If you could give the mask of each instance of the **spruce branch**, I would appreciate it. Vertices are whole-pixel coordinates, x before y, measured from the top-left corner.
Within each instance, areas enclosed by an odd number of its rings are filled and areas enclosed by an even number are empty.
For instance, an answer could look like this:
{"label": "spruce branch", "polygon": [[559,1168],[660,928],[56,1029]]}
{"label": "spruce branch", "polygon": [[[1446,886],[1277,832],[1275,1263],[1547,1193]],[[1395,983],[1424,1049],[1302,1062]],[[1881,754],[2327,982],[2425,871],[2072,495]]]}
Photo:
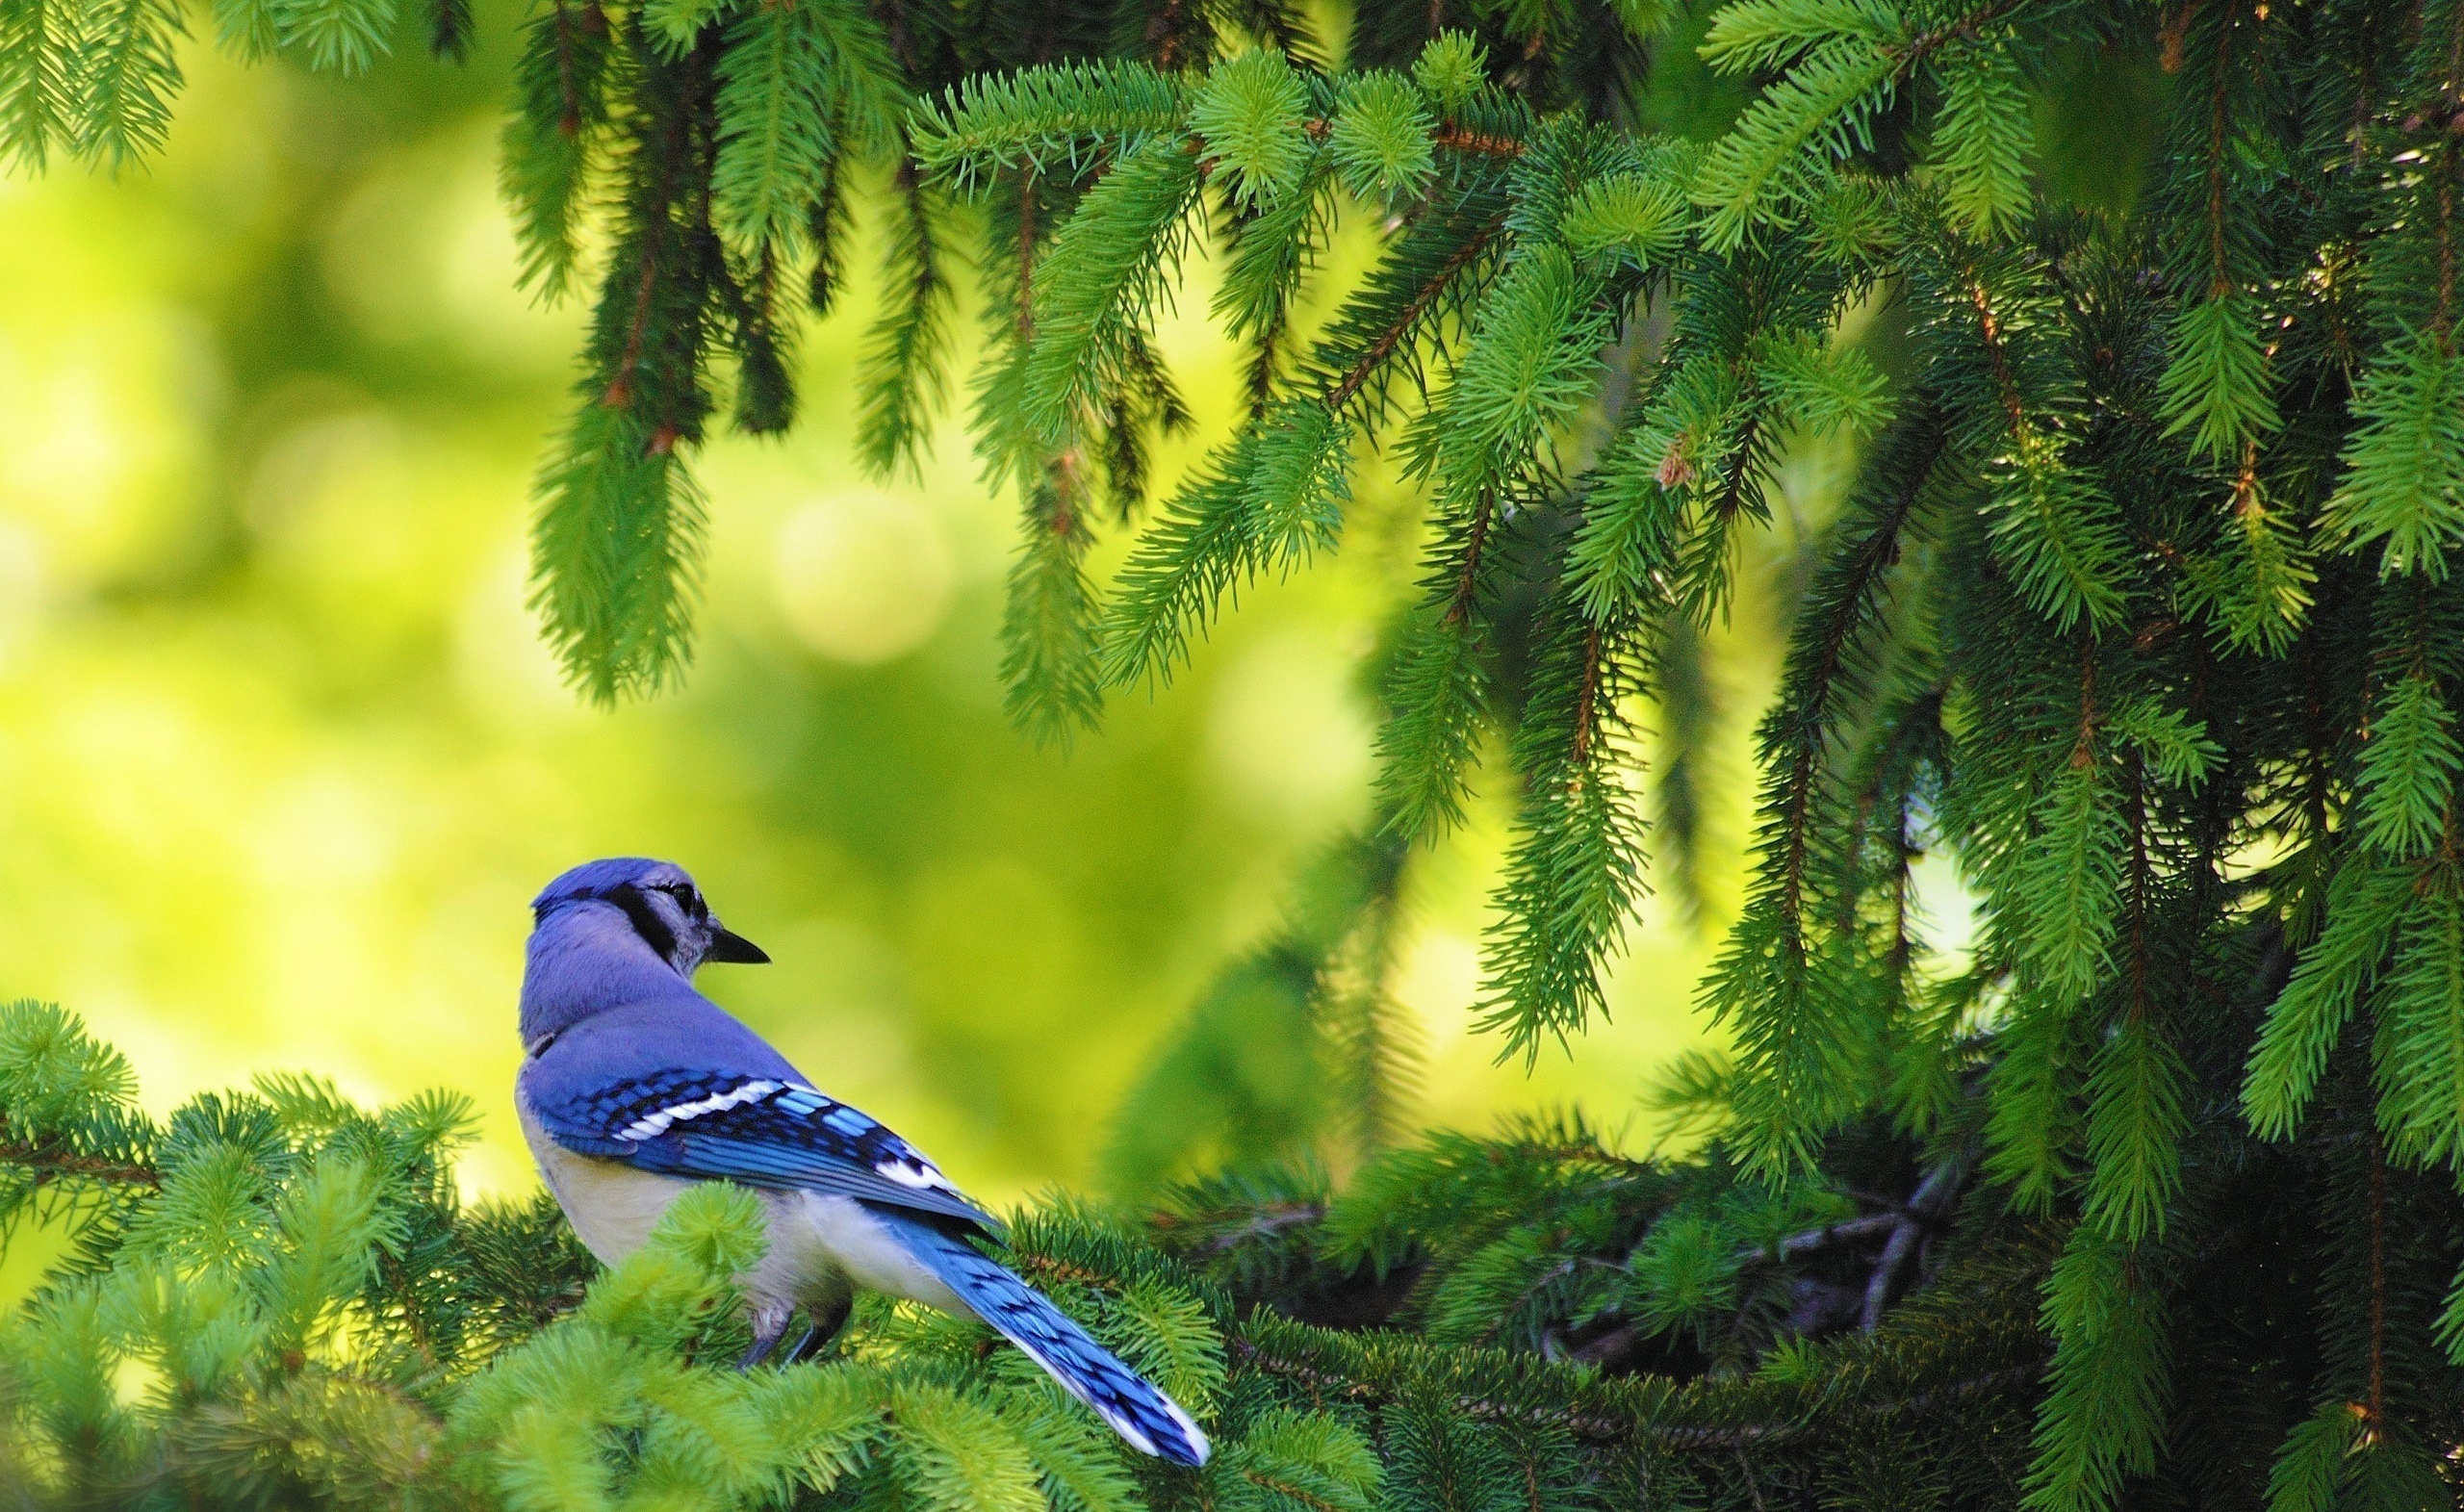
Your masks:
{"label": "spruce branch", "polygon": [[65,1146],[58,1140],[19,1133],[5,1116],[0,1116],[0,1165],[19,1168],[34,1189],[67,1181],[89,1181],[110,1185],[159,1188],[162,1181],[161,1171],[144,1162],[86,1153]]}
{"label": "spruce branch", "polygon": [[[1305,381],[1322,385],[1322,400],[1290,400],[1279,426],[1267,415],[1209,459],[1165,508],[1123,569],[1102,630],[1106,682],[1116,687],[1168,679],[1221,599],[1264,570],[1290,566],[1331,540],[1340,474],[1327,473],[1329,448],[1348,444],[1350,415],[1375,394],[1394,364],[1442,317],[1448,300],[1491,250],[1502,218],[1464,231],[1449,218],[1398,248],[1381,278],[1339,313],[1309,360]],[[1280,528],[1263,522],[1253,506],[1279,497]],[[1302,491],[1277,485],[1264,469],[1277,468]],[[1380,405],[1372,403],[1364,421],[1373,422]]]}
{"label": "spruce branch", "polygon": [[1040,742],[1063,746],[1093,724],[1101,708],[1103,685],[1094,628],[1094,593],[1083,561],[1093,535],[1083,520],[1083,486],[1067,457],[1051,462],[1041,482],[1030,492],[1022,541],[1013,561],[1002,628],[1003,653],[1000,669],[1010,718]]}
{"label": "spruce branch", "polygon": [[884,260],[887,282],[882,310],[870,329],[860,362],[858,432],[859,457],[873,474],[886,476],[902,468],[919,476],[920,457],[934,414],[947,397],[947,327],[955,296],[946,269],[941,208],[913,157],[901,156],[894,171],[896,202]]}
{"label": "spruce branch", "polygon": [[796,5],[754,6],[736,15],[718,67],[720,86],[714,102],[718,140],[712,177],[713,216],[718,228],[740,250],[792,243],[842,152],[891,139],[903,103],[886,40],[869,13],[834,0],[797,0]]}
{"label": "spruce branch", "polygon": [[77,80],[85,10],[65,0],[12,0],[0,9],[0,153],[35,173],[46,168],[53,147],[74,145],[79,132]]}
{"label": "spruce branch", "polygon": [[1012,75],[971,75],[941,98],[919,106],[913,129],[913,147],[920,169],[930,176],[947,178],[954,192],[971,196],[988,191],[999,175],[1028,166],[1073,180],[1100,159],[1128,157],[1155,138],[1179,131],[1185,107],[1178,85],[1165,74],[1142,63],[1094,61],[1027,68]]}
{"label": "spruce branch", "polygon": [[2344,450],[2344,479],[2328,504],[2321,525],[2327,539],[2348,551],[2383,541],[2378,569],[2384,577],[2422,573],[2436,582],[2446,576],[2446,551],[2464,538],[2464,424],[2456,398],[2464,392],[2464,355],[2453,354],[2434,333],[2406,334],[2391,345],[2365,374],[2352,398],[2352,413],[2360,420]]}
{"label": "spruce branch", "polygon": [[1834,711],[1853,695],[1859,644],[1880,624],[1880,592],[1949,441],[1942,418],[1928,405],[1913,413],[1884,440],[1885,454],[1802,614],[1780,694],[1759,733],[1765,783],[1759,803],[1753,890],[1726,949],[1702,989],[1702,1002],[1721,1020],[1736,1024],[1742,1079],[1736,1100],[1746,1159],[1763,1169],[1784,1169],[1808,1158],[1811,1137],[1843,1104],[1842,1080],[1851,1076],[1849,1007],[1827,983],[1814,897]]}
{"label": "spruce branch", "polygon": [[[80,158],[117,173],[162,146],[169,127],[170,98],[185,81],[174,49],[187,31],[184,12],[167,0],[100,0],[75,34],[80,41],[74,74],[75,150]],[[14,44],[29,53],[12,106],[43,115],[46,102],[42,86],[45,29],[30,14],[15,26],[21,35]],[[334,0],[334,11],[310,10],[305,17],[321,42],[330,35],[317,23],[330,13],[340,22],[339,38],[353,38],[351,0]],[[13,136],[32,136],[22,125]]]}
{"label": "spruce branch", "polygon": [[428,44],[431,55],[439,60],[459,64],[467,61],[474,25],[468,0],[431,0]]}
{"label": "spruce branch", "polygon": [[721,250],[708,224],[708,160],[692,124],[714,88],[710,48],[667,61],[636,30],[626,38],[638,109],[661,122],[658,135],[637,150],[629,170],[624,243],[608,269],[593,328],[591,359],[563,446],[541,471],[533,529],[533,604],[573,682],[601,704],[660,688],[680,678],[687,656],[706,515],[678,448],[698,440],[709,404],[704,374],[712,285],[726,274]]}
{"label": "spruce branch", "polygon": [[[1905,1422],[1947,1413],[2032,1379],[2043,1367],[2035,1338],[1980,1326],[1945,1330],[1929,1343],[1878,1347],[1860,1366],[1882,1390],[1841,1413],[1810,1414],[1808,1387],[1792,1385],[1700,1385],[1680,1389],[1660,1380],[1604,1382],[1584,1372],[1480,1350],[1434,1350],[1411,1341],[1327,1333],[1261,1314],[1229,1340],[1233,1359],[1247,1368],[1300,1384],[1322,1397],[1374,1406],[1394,1401],[1406,1391],[1448,1391],[1454,1410],[1474,1422],[1559,1429],[1581,1441],[1690,1452],[1732,1452],[1791,1446],[1873,1424]],[[1481,1379],[1513,1383],[1500,1390],[1465,1392],[1458,1383]]]}
{"label": "spruce branch", "polygon": [[1078,210],[1056,234],[1034,291],[1035,339],[1025,355],[1023,421],[1049,446],[1065,446],[1106,391],[1121,378],[1134,334],[1148,325],[1159,301],[1167,297],[1163,274],[1182,259],[1202,179],[1198,164],[1173,142],[1157,139],[1127,153],[1086,195]]}
{"label": "spruce branch", "polygon": [[607,94],[610,68],[620,63],[605,13],[595,3],[555,0],[528,23],[528,37],[515,69],[516,108],[500,136],[500,190],[513,207],[517,239],[522,250],[521,282],[553,300],[568,293],[579,260],[579,237],[600,134],[608,122]]}
{"label": "spruce branch", "polygon": [[1503,227],[1502,213],[1451,245],[1424,273],[1413,278],[1401,304],[1390,312],[1355,307],[1339,316],[1326,348],[1317,363],[1322,371],[1329,358],[1340,363],[1325,390],[1324,402],[1328,410],[1341,414],[1374,388],[1390,364],[1419,337],[1463,278],[1494,250],[1493,240]]}
{"label": "spruce branch", "polygon": [[398,0],[272,0],[271,13],[282,45],[303,51],[313,68],[349,75],[365,71],[391,50],[391,37],[398,19]]}
{"label": "spruce branch", "polygon": [[1633,760],[1624,706],[1640,688],[1633,623],[1593,623],[1560,604],[1544,610],[1532,690],[1513,744],[1513,761],[1525,786],[1518,832],[1493,900],[1502,917],[1485,960],[1478,1027],[1504,1034],[1500,1059],[1520,1055],[1528,1064],[1546,1035],[1564,1040],[1605,1008],[1604,972],[1642,889],[1642,823],[1636,800],[1621,774]]}
{"label": "spruce branch", "polygon": [[2169,1382],[2170,1347],[2163,1324],[2165,1303],[2129,1249],[2085,1224],[2074,1231],[2046,1291],[2045,1320],[2056,1341],[2049,1391],[2040,1408],[2036,1456],[2024,1505],[2048,1512],[2106,1505],[2126,1474],[2144,1474],[2153,1466]]}

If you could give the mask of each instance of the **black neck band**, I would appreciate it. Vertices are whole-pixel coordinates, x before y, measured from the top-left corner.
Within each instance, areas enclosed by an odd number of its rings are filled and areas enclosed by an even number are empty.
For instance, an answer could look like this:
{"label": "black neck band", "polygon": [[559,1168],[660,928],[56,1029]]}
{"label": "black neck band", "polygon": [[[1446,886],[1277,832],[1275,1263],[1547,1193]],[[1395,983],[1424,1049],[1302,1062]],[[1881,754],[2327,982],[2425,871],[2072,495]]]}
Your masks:
{"label": "black neck band", "polygon": [[635,884],[626,884],[603,893],[603,899],[622,910],[636,933],[662,961],[674,963],[677,947],[676,935],[655,910],[643,890]]}

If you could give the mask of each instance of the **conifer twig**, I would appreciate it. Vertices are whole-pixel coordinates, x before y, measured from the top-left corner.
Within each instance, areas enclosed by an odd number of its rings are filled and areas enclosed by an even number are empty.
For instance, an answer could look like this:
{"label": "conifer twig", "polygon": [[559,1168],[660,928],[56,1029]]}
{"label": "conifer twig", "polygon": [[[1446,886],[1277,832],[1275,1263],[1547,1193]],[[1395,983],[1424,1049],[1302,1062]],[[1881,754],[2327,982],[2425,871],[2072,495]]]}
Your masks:
{"label": "conifer twig", "polygon": [[1424,315],[1462,271],[1472,266],[1488,249],[1490,242],[1503,227],[1505,216],[1502,212],[1475,233],[1432,272],[1410,301],[1329,390],[1324,400],[1328,409],[1339,412],[1348,407],[1382,364],[1407,339]]}
{"label": "conifer twig", "polygon": [[[1774,1448],[1830,1436],[1866,1422],[1926,1416],[2033,1382],[2044,1369],[2040,1357],[1992,1366],[1899,1396],[1856,1401],[1820,1414],[1801,1410],[1753,1421],[1684,1422],[1635,1408],[1625,1411],[1455,1395],[1450,1405],[1474,1422],[1561,1429],[1578,1439],[1600,1445],[1645,1444],[1662,1449],[1713,1452]],[[1383,1407],[1399,1398],[1400,1387],[1348,1375],[1272,1351],[1245,1335],[1229,1340],[1232,1354],[1245,1367],[1299,1384],[1319,1397]],[[1707,1417],[1722,1413],[1721,1396],[1735,1389],[1707,1383],[1674,1390],[1654,1398],[1671,1405],[1670,1417],[1698,1412]]]}
{"label": "conifer twig", "polygon": [[64,1180],[91,1180],[114,1185],[160,1188],[162,1173],[150,1164],[77,1153],[63,1149],[56,1140],[20,1138],[12,1133],[6,1115],[0,1115],[0,1164],[28,1168],[37,1187]]}

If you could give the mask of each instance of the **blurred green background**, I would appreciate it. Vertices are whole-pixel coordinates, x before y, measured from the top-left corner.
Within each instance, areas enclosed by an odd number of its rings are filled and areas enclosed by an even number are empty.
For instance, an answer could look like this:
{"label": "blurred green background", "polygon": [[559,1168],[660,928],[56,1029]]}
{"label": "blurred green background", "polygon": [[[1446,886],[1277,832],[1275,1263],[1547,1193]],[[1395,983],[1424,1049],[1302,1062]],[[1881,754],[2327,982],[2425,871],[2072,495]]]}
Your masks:
{"label": "blurred green background", "polygon": [[[314,1070],[371,1099],[442,1084],[469,1091],[485,1122],[464,1181],[476,1193],[530,1185],[507,1101],[526,899],[548,876],[589,856],[649,852],[692,867],[727,920],[778,959],[702,979],[831,1090],[885,1116],[987,1198],[1093,1181],[1111,1109],[1214,970],[1270,930],[1295,869],[1366,811],[1371,755],[1358,667],[1413,576],[1415,502],[1380,474],[1365,485],[1341,559],[1249,595],[1173,688],[1116,703],[1102,731],[1065,756],[1034,748],[1002,720],[994,630],[1014,508],[985,492],[954,421],[921,478],[880,484],[852,462],[849,365],[874,303],[863,286],[805,344],[806,415],[784,444],[721,440],[702,459],[713,538],[698,666],[682,693],[606,714],[564,692],[523,607],[528,472],[559,413],[579,311],[537,308],[520,292],[492,162],[516,14],[483,6],[474,62],[459,68],[406,55],[355,81],[240,64],[196,44],[166,155],[116,183],[70,168],[0,180],[0,411],[13,431],[0,457],[0,993],[61,1000],[132,1057],[152,1108],[272,1066]],[[1711,759],[1710,901],[1698,922],[1653,903],[1614,987],[1615,1020],[1527,1074],[1469,1031],[1483,899],[1504,833],[1505,796],[1411,872],[1399,993],[1428,1040],[1421,1122],[1480,1126],[1502,1109],[1576,1101],[1616,1128],[1653,1064],[1699,1038],[1691,987],[1724,923],[1750,782],[1743,736],[1775,655],[1768,594],[1743,602],[1717,659],[1728,715]],[[1207,329],[1203,287],[1185,292],[1164,344],[1210,436],[1231,416],[1235,355]],[[1808,456],[1783,480],[1794,514],[1755,549],[1775,584],[1838,482],[1839,459]],[[1351,227],[1327,271],[1338,289],[1369,243]]]}

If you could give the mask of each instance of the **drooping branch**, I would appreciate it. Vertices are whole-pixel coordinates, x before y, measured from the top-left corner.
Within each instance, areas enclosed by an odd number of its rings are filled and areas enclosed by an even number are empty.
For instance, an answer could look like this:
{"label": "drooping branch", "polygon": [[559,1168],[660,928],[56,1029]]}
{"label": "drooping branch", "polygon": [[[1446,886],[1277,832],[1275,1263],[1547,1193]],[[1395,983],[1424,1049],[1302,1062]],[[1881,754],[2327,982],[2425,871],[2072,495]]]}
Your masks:
{"label": "drooping branch", "polygon": [[1446,293],[1454,280],[1491,249],[1492,242],[1503,228],[1504,217],[1502,213],[1473,234],[1425,279],[1410,300],[1327,391],[1324,402],[1329,410],[1340,413],[1353,401],[1383,363],[1413,336],[1424,316]]}

